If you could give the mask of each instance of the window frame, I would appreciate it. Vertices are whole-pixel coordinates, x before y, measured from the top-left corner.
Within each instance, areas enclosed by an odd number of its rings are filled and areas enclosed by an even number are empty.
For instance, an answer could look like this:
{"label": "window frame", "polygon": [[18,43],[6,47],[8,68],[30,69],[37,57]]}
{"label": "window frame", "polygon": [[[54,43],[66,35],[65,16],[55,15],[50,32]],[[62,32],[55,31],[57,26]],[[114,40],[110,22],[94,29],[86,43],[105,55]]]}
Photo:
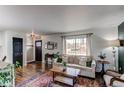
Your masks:
{"label": "window frame", "polygon": [[[87,56],[87,39],[86,35],[81,36],[79,37],[80,36],[76,37],[78,36],[68,37],[66,37],[65,40],[64,44],[65,48],[65,54],[68,55],[75,55],[79,56],[77,55],[82,56]],[[67,41],[65,41],[70,39],[72,39],[73,40],[74,38],[74,45],[75,43],[74,48],[76,51],[77,47],[76,49],[77,43],[77,39],[82,39],[82,40],[86,39],[85,40],[84,42],[86,43],[84,43],[85,45],[85,53],[83,54],[84,53],[80,53],[80,54],[75,51],[75,53],[70,54],[72,53],[67,53]]]}

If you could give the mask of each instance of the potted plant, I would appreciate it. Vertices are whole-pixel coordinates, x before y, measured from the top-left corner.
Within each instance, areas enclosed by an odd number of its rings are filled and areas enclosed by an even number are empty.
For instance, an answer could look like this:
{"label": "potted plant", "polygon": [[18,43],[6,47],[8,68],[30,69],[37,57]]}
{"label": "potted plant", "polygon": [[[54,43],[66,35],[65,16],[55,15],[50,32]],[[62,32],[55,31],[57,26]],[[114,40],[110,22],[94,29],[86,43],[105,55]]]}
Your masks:
{"label": "potted plant", "polygon": [[62,58],[59,54],[59,52],[55,53],[57,54],[53,54],[53,63],[57,63],[55,62],[59,63],[62,63]]}
{"label": "potted plant", "polygon": [[100,55],[97,56],[102,60],[104,60],[106,58],[106,54],[101,52],[100,51]]}
{"label": "potted plant", "polygon": [[57,54],[53,54],[53,62],[56,63],[60,57],[59,54],[59,52],[55,53]]}
{"label": "potted plant", "polygon": [[16,70],[20,72],[21,68],[21,65],[19,61],[16,61],[15,68]]}
{"label": "potted plant", "polygon": [[16,61],[15,68],[21,68],[21,65],[19,61]]}

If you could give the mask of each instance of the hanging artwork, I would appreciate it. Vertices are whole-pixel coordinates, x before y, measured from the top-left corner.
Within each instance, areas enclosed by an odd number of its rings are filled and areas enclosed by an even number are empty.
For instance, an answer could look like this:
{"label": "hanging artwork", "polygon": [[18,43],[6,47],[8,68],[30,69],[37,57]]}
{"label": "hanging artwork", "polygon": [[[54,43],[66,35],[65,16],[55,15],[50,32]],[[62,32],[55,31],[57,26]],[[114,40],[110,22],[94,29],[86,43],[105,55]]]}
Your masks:
{"label": "hanging artwork", "polygon": [[48,43],[47,41],[47,49],[49,50],[53,50],[54,48],[54,42],[49,41]]}

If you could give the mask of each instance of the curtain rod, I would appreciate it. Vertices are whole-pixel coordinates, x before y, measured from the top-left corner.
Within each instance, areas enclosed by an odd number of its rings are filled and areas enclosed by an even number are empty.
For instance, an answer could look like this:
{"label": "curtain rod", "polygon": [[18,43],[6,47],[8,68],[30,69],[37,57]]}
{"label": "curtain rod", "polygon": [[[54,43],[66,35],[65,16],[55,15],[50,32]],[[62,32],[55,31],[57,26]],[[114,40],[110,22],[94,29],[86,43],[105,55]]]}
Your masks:
{"label": "curtain rod", "polygon": [[62,35],[62,37],[67,36],[75,36],[86,35],[93,35],[93,33],[87,33],[83,34],[79,34],[73,35],[75,34],[71,35],[68,34]]}

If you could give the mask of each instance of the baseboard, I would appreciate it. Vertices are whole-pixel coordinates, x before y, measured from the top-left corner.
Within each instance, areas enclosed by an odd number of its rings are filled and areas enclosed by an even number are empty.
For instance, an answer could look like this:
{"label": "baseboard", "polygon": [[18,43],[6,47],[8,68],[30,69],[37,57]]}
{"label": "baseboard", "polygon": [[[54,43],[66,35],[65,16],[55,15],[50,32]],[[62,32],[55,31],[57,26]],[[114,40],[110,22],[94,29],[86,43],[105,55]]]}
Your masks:
{"label": "baseboard", "polygon": [[29,61],[27,61],[27,63],[31,63],[35,61],[33,60]]}

